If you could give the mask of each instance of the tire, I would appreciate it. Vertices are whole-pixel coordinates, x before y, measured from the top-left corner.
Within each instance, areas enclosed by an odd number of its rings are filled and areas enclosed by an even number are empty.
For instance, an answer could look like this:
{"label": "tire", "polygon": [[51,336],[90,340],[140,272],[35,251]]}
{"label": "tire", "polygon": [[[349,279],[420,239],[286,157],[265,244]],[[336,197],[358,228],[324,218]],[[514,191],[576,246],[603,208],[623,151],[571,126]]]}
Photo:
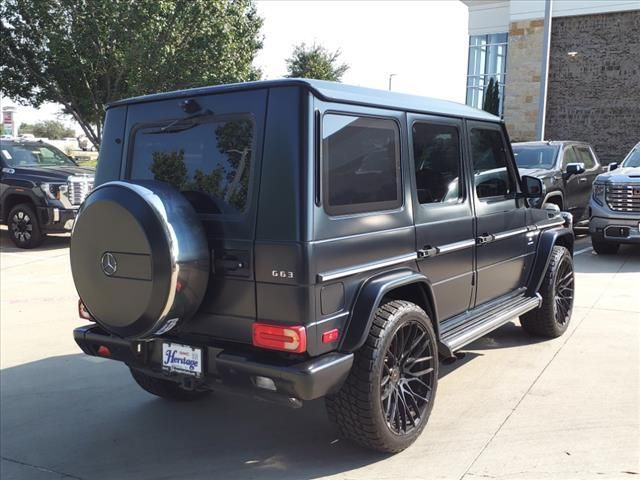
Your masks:
{"label": "tire", "polygon": [[178,383],[150,376],[138,370],[130,368],[131,375],[135,381],[141,388],[149,393],[168,400],[177,401],[192,401],[201,399],[212,392],[206,391],[184,390]]}
{"label": "tire", "polygon": [[12,241],[18,248],[29,249],[38,247],[43,241],[45,237],[43,233],[37,216],[34,209],[31,205],[23,203],[15,206],[10,210],[7,222],[9,234]]}
{"label": "tire", "polygon": [[575,282],[572,256],[565,247],[554,246],[550,262],[539,290],[542,297],[542,303],[539,308],[528,312],[520,317],[522,327],[532,335],[550,338],[560,337],[567,329],[570,321],[574,299]]}
{"label": "tire", "polygon": [[615,254],[618,252],[620,244],[615,242],[606,241],[601,239],[597,239],[592,236],[591,240],[594,251],[599,255]]}
{"label": "tire", "polygon": [[[432,409],[437,387],[438,367],[437,341],[431,321],[425,312],[419,306],[406,301],[394,300],[383,304],[376,310],[372,326],[364,345],[356,352],[352,369],[344,384],[337,393],[326,398],[326,406],[329,417],[338,427],[341,434],[361,445],[384,453],[395,453],[403,450],[413,443],[425,427]],[[400,356],[398,364],[394,353]]]}

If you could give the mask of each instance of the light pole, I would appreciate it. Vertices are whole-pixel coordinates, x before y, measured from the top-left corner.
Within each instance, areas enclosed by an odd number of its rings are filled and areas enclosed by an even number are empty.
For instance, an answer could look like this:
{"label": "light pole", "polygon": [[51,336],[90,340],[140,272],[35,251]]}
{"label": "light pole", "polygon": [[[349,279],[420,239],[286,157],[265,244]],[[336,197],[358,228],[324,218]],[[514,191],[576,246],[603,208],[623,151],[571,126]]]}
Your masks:
{"label": "light pole", "polygon": [[389,74],[388,81],[388,90],[391,91],[392,87],[392,78],[398,74],[393,73],[391,74]]}

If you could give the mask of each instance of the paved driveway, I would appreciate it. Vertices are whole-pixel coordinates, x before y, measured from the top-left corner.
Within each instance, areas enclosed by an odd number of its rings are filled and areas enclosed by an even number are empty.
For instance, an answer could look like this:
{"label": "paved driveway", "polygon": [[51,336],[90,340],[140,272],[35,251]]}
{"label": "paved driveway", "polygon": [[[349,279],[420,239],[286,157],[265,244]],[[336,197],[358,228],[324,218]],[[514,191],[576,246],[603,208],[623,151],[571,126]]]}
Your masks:
{"label": "paved driveway", "polygon": [[293,410],[222,394],[200,403],[176,404],[154,398],[139,389],[121,364],[82,355],[72,340],[71,329],[84,323],[76,317],[76,296],[70,273],[66,238],[54,238],[37,251],[16,251],[9,246],[5,230],[0,232],[2,251],[0,255],[1,479],[233,479],[237,478],[292,479],[338,478],[345,479],[605,479],[639,478],[640,468],[640,249],[624,247],[617,256],[600,257],[591,253],[587,239],[580,239],[576,248],[577,298],[570,330],[560,339],[541,342],[526,335],[515,321],[466,348],[465,359],[443,367],[436,404],[425,432],[411,448],[395,456],[376,455],[338,439],[324,412],[322,400],[308,403],[303,409]]}

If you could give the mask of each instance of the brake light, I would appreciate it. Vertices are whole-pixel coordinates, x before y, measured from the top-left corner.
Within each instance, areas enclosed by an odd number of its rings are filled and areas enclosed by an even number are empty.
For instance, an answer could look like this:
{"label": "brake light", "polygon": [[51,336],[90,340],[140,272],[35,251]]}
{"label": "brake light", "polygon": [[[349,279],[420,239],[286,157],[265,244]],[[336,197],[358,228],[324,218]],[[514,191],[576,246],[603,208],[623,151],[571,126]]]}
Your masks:
{"label": "brake light", "polygon": [[81,299],[79,299],[78,302],[78,311],[79,317],[84,319],[93,321],[93,319],[90,313],[89,313]]}
{"label": "brake light", "polygon": [[252,333],[253,341],[253,345],[258,347],[276,350],[299,353],[305,352],[307,347],[306,331],[303,326],[281,326],[258,323],[254,323]]}

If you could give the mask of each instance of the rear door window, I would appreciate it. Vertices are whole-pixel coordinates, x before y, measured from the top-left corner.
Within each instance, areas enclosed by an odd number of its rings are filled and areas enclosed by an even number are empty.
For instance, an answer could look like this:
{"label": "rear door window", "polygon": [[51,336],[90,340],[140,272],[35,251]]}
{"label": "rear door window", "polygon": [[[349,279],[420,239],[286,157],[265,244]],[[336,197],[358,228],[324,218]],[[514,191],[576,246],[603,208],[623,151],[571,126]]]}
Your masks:
{"label": "rear door window", "polygon": [[575,148],[580,162],[584,163],[584,167],[588,170],[595,167],[595,162],[588,148],[579,146]]}
{"label": "rear door window", "polygon": [[449,125],[417,122],[412,127],[416,186],[418,199],[421,204],[457,203],[461,198],[461,157],[458,127]]}
{"label": "rear door window", "polygon": [[322,131],[323,196],[325,209],[330,215],[340,215],[394,209],[402,206],[401,189],[399,131],[398,125],[394,120],[388,119],[331,114],[323,116]]}
{"label": "rear door window", "polygon": [[130,179],[135,180],[155,180],[169,183],[183,193],[198,213],[235,215],[244,212],[248,204],[254,160],[254,122],[250,115],[237,116],[211,117],[198,120],[183,120],[179,122],[139,126],[135,129],[130,164]]}

